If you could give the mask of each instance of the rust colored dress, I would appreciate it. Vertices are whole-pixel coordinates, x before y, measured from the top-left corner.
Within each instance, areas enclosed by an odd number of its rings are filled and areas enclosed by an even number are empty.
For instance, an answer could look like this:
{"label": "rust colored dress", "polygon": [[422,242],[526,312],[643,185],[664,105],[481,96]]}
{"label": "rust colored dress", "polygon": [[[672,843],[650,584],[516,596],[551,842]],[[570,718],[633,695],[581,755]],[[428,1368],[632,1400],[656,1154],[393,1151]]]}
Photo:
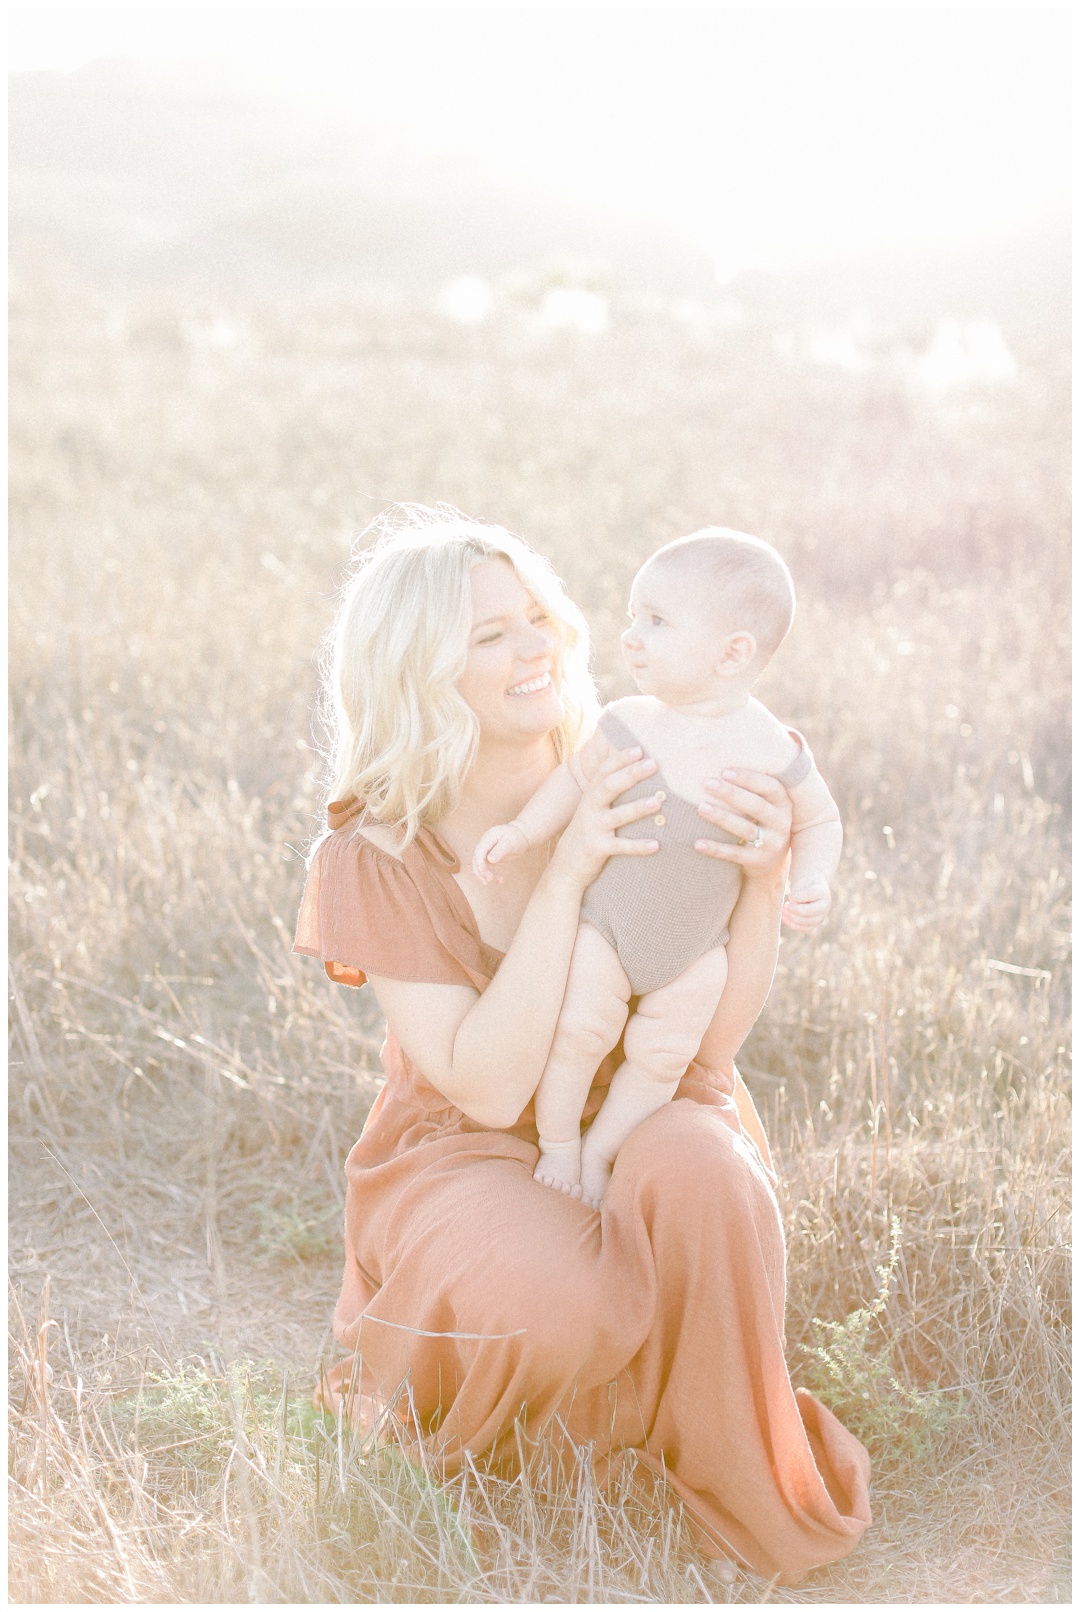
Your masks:
{"label": "rust colored dress", "polygon": [[[346,1266],[335,1318],[335,1338],[349,1352],[323,1390],[335,1407],[358,1387],[349,1370],[359,1360],[362,1391],[384,1404],[399,1404],[408,1381],[412,1421],[448,1473],[460,1466],[464,1452],[513,1465],[515,1420],[525,1415],[528,1434],[592,1443],[600,1475],[621,1451],[631,1450],[678,1492],[708,1554],[729,1556],[787,1584],[851,1551],[870,1521],[867,1452],[820,1402],[790,1384],[784,1350],[785,1249],[767,1142],[742,1081],[691,1063],[673,1101],[640,1125],[623,1144],[600,1212],[532,1180],[538,1153],[532,1103],[509,1130],[493,1131],[466,1117],[426,1080],[388,1033],[381,1058],[387,1079],[346,1162]],[[294,949],[323,960],[331,979],[360,986],[366,975],[486,988],[503,955],[482,942],[468,900],[453,878],[458,859],[437,833],[424,829],[400,859],[355,833],[356,810],[335,805],[308,872]],[[584,1114],[594,1115],[615,1066],[614,1054],[598,1073]]]}

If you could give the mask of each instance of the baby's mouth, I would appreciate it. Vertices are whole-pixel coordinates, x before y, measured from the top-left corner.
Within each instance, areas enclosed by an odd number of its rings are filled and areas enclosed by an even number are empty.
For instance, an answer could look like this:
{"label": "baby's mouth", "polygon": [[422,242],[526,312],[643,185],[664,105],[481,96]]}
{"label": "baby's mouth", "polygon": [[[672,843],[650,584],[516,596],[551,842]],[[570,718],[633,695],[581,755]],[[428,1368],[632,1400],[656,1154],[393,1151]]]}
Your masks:
{"label": "baby's mouth", "polygon": [[549,671],[545,673],[516,685],[507,691],[508,695],[512,696],[531,695],[545,690],[551,686],[551,676]]}

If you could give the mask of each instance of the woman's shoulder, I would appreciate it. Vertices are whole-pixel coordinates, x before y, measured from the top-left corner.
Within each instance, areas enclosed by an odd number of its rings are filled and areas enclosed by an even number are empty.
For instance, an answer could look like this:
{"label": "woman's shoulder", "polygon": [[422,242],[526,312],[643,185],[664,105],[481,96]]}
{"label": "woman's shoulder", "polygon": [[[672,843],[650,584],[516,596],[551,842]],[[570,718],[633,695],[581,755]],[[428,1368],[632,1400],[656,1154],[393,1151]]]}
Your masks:
{"label": "woman's shoulder", "polygon": [[352,832],[354,837],[364,842],[377,852],[398,862],[404,864],[404,844],[400,832],[389,825],[379,823],[372,820],[362,820],[354,824]]}
{"label": "woman's shoulder", "polygon": [[367,841],[380,850],[400,858],[402,847],[402,836],[399,829],[380,822],[369,813],[361,802],[350,798],[332,801],[326,807],[326,830],[314,848],[318,852],[326,842],[341,844],[351,839],[358,838]]}
{"label": "woman's shoulder", "polygon": [[400,831],[391,825],[382,824],[356,810],[342,811],[335,802],[328,810],[326,831],[316,842],[309,857],[305,896],[313,892],[323,907],[361,903],[369,914],[382,907],[398,908],[411,892],[426,892],[432,881],[432,870],[417,838],[406,844]]}
{"label": "woman's shoulder", "polygon": [[432,836],[430,830],[422,828],[410,842],[400,826],[381,822],[355,800],[331,802],[327,808],[325,833],[315,843],[309,861],[321,858],[335,861],[342,859],[373,865],[388,859],[402,869],[406,880],[415,877],[423,860],[409,854],[415,849],[420,850]]}
{"label": "woman's shoulder", "polygon": [[327,817],[330,825],[309,859],[293,950],[325,961],[332,978],[359,985],[367,974],[428,983],[470,983],[480,955],[479,937],[471,935],[470,912],[450,874],[451,868],[438,837],[424,830],[404,848],[396,831],[335,803]]}

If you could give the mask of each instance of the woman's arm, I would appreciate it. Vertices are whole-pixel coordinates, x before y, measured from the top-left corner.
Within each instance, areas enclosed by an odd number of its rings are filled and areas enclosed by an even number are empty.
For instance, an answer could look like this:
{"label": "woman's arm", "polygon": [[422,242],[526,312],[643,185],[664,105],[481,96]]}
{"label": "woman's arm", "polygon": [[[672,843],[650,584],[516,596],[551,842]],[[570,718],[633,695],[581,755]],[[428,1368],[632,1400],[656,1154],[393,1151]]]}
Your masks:
{"label": "woman's arm", "polygon": [[729,1068],[765,1005],[772,983],[776,966],[785,882],[784,863],[778,877],[748,879],[730,920],[730,936],[727,948],[728,976],[718,1007],[701,1043],[697,1061],[711,1068]]}
{"label": "woman's arm", "polygon": [[737,836],[742,843],[730,845],[710,840],[699,841],[697,847],[701,854],[737,863],[743,869],[744,885],[731,919],[728,947],[728,978],[719,1005],[701,1043],[697,1061],[712,1068],[728,1068],[765,1005],[775,972],[791,833],[792,807],[789,795],[776,779],[766,774],[740,771],[725,774],[726,783],[706,786],[717,801],[698,808],[703,818]]}
{"label": "woman's arm", "polygon": [[531,897],[510,946],[492,982],[481,996],[466,986],[427,985],[370,977],[379,1005],[404,1052],[436,1088],[468,1116],[494,1129],[512,1126],[533,1095],[546,1062],[561,1005],[578,925],[581,896],[609,856],[652,854],[659,842],[616,837],[616,828],[656,812],[655,797],[613,808],[611,801],[656,769],[651,759],[627,760],[633,752],[616,752],[586,793]]}

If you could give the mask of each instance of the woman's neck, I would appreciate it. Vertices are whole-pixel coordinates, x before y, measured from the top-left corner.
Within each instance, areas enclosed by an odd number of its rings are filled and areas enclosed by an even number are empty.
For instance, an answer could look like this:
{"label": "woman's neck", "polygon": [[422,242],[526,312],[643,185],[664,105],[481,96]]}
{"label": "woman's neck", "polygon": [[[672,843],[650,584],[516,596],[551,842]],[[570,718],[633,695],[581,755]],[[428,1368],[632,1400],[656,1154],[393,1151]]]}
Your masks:
{"label": "woman's neck", "polygon": [[526,746],[510,745],[493,746],[482,743],[465,782],[457,805],[438,826],[452,843],[455,830],[478,837],[491,826],[513,820],[556,765],[551,735],[540,735]]}

